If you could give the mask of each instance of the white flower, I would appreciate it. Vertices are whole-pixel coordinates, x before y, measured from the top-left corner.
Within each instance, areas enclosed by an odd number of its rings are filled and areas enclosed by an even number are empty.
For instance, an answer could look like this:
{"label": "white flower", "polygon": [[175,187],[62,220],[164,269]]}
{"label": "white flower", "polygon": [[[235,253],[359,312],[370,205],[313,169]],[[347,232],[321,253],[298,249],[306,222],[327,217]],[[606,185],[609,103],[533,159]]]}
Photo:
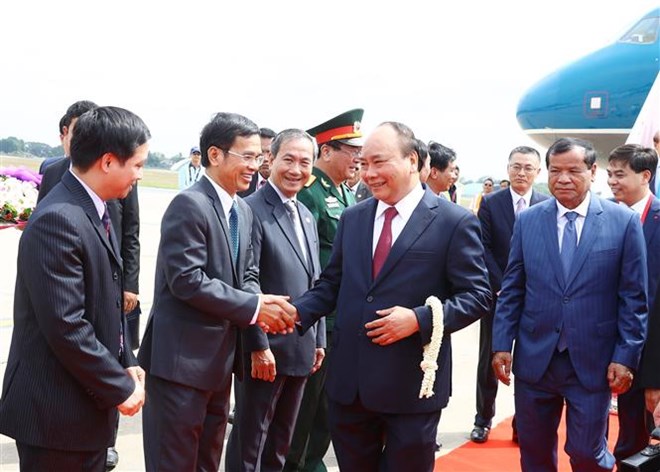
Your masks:
{"label": "white flower", "polygon": [[433,328],[430,343],[423,347],[423,359],[419,365],[424,373],[420,390],[419,398],[429,398],[434,395],[433,387],[435,382],[436,372],[438,369],[437,361],[441,346],[444,329],[444,314],[442,304],[438,298],[434,296],[429,296],[426,301],[425,304],[431,308]]}
{"label": "white flower", "polygon": [[14,177],[0,176],[0,222],[11,223],[15,224],[28,219],[31,213],[35,208],[38,195],[38,190],[35,183],[27,181],[22,181]]}

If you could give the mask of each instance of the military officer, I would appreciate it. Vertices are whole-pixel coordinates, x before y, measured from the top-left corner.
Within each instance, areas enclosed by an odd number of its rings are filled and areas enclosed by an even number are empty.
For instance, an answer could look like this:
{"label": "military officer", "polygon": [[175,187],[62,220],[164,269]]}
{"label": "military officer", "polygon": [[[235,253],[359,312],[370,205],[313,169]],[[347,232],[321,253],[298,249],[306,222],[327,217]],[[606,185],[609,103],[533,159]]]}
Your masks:
{"label": "military officer", "polygon": [[[360,126],[364,109],[353,109],[339,115],[307,131],[315,138],[319,147],[319,155],[308,181],[298,195],[298,199],[310,210],[316,221],[320,245],[320,261],[322,269],[327,265],[340,216],[344,209],[355,203],[355,196],[345,183],[358,169],[357,158],[361,155],[362,137]],[[327,422],[327,401],[323,392],[327,363],[324,362],[320,369],[308,379],[296,425],[292,442],[285,466],[284,471],[326,471],[322,460],[329,447],[330,441],[330,434]],[[326,356],[330,355],[330,348],[334,317],[326,316],[327,347]]]}

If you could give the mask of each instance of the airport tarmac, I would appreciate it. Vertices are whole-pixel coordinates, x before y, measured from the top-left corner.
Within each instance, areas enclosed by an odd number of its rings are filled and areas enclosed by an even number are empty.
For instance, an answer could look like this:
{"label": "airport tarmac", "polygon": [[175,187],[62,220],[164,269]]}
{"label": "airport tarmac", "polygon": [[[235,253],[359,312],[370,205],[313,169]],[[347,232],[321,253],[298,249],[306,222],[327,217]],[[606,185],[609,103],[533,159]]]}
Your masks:
{"label": "airport tarmac", "polygon": [[[453,358],[453,395],[447,408],[443,411],[438,431],[438,440],[442,445],[439,455],[445,454],[469,440],[475,413],[475,385],[479,332],[479,324],[475,323],[452,336]],[[141,333],[144,329],[153,298],[154,273],[160,232],[160,221],[166,208],[177,191],[140,187],[139,192],[141,227],[141,246],[140,299],[143,310],[141,321]],[[2,269],[0,273],[0,386],[5,372],[13,325],[13,296],[16,272],[16,257],[21,233],[14,229],[0,230],[0,245],[3,255]],[[135,472],[144,470],[141,428],[141,414],[131,417],[121,417],[117,444],[120,460],[116,472]],[[19,471],[18,458],[14,442],[11,438],[0,435],[0,472]],[[497,401],[495,424],[513,414],[513,388],[501,385]],[[326,457],[326,462],[329,471],[339,471],[334,454],[331,448]],[[224,460],[219,470],[224,470]]]}

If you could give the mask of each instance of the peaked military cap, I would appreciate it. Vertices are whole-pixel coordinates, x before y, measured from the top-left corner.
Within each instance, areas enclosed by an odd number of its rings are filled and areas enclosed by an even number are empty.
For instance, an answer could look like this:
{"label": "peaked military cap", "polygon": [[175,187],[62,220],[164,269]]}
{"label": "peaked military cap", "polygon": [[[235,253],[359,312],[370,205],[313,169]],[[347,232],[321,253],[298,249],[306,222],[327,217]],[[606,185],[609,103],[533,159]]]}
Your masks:
{"label": "peaked military cap", "polygon": [[306,131],[311,135],[314,136],[319,146],[331,141],[337,141],[350,146],[362,146],[363,142],[361,129],[361,122],[364,111],[363,109],[352,109]]}

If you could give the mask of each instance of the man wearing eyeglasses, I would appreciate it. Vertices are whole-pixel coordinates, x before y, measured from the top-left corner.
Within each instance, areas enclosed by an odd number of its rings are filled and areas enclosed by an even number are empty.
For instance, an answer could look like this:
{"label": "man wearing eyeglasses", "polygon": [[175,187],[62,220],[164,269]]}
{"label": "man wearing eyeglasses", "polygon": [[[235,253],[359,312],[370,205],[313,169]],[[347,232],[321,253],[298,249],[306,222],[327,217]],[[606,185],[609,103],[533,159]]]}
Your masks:
{"label": "man wearing eyeglasses", "polygon": [[[525,146],[515,147],[510,153],[507,168],[511,186],[507,189],[485,195],[478,210],[486,261],[493,298],[491,312],[480,320],[479,358],[477,372],[477,412],[470,437],[473,442],[484,444],[488,439],[492,419],[495,414],[495,401],[499,383],[491,366],[493,317],[497,300],[501,287],[503,274],[508,262],[510,242],[513,231],[514,222],[519,212],[549,197],[533,190],[533,184],[540,171],[540,155],[536,149]],[[517,439],[514,421],[514,442]],[[491,189],[493,183],[490,178]]]}
{"label": "man wearing eyeglasses", "polygon": [[[339,115],[307,131],[315,138],[319,147],[319,156],[312,171],[312,175],[298,195],[298,199],[310,210],[316,221],[319,236],[321,269],[326,266],[330,257],[334,239],[341,214],[349,206],[356,203],[354,195],[345,183],[358,169],[357,159],[361,156],[362,134],[360,127],[364,109],[353,109]],[[330,434],[327,422],[327,401],[323,392],[326,374],[325,361],[320,369],[308,379],[290,450],[284,470],[289,471],[306,470],[304,471],[326,470],[322,460],[328,450],[330,442]],[[326,356],[329,356],[334,320],[334,315],[326,317],[327,349]]]}
{"label": "man wearing eyeglasses", "polygon": [[254,262],[251,236],[253,216],[249,206],[235,194],[247,188],[263,159],[258,128],[250,119],[231,113],[218,113],[203,129],[200,140],[202,163],[206,171],[203,178],[174,197],[163,217],[157,263],[153,306],[139,354],[139,361],[147,373],[146,382],[149,393],[149,410],[143,413],[143,434],[146,471],[218,470],[228,416],[232,371],[240,377],[242,373],[239,330],[256,324],[269,332],[292,332],[293,320],[288,313],[291,309],[284,297],[260,294],[258,270]]}

